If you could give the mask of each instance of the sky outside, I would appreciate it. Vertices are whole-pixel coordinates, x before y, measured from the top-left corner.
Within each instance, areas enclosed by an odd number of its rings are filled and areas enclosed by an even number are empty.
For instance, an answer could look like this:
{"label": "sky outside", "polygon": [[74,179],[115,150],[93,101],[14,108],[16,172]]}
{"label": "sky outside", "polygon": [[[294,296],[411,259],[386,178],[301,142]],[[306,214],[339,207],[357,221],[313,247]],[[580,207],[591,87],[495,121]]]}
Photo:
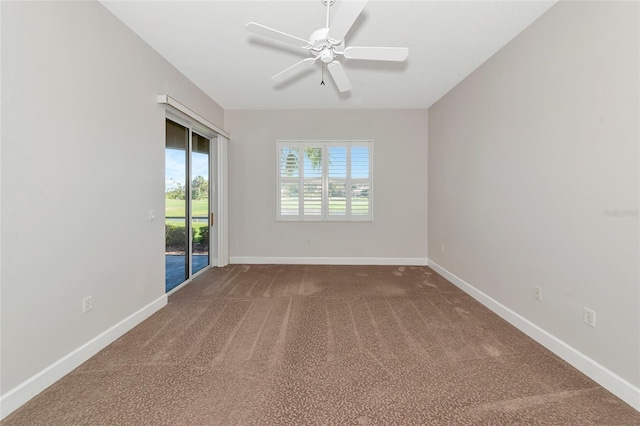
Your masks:
{"label": "sky outside", "polygon": [[[170,189],[174,187],[177,182],[184,186],[186,182],[185,177],[185,171],[186,167],[185,160],[185,151],[176,149],[165,149],[165,188]],[[192,155],[192,178],[198,176],[204,177],[208,180],[209,155],[195,152]]]}

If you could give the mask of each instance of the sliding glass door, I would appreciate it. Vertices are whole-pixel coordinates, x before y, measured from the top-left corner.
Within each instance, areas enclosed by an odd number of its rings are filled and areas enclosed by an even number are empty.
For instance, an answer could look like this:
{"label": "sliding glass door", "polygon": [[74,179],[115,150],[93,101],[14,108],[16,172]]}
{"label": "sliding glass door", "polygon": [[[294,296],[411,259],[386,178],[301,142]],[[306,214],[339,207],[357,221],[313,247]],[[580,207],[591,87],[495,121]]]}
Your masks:
{"label": "sliding glass door", "polygon": [[197,133],[189,127],[167,119],[166,124],[165,173],[165,289],[169,291],[188,280],[195,274],[210,265],[211,226],[212,206],[210,202],[211,192],[211,154],[212,140]]}

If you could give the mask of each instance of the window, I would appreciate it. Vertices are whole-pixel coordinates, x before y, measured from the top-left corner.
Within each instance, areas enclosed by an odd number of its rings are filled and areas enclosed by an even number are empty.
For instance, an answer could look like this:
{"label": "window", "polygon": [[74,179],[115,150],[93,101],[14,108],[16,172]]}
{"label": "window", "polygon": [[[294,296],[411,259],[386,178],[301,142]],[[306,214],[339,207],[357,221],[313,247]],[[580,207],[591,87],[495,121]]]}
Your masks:
{"label": "window", "polygon": [[371,221],[373,217],[372,212],[372,141],[278,141],[278,206],[277,219],[283,221]]}

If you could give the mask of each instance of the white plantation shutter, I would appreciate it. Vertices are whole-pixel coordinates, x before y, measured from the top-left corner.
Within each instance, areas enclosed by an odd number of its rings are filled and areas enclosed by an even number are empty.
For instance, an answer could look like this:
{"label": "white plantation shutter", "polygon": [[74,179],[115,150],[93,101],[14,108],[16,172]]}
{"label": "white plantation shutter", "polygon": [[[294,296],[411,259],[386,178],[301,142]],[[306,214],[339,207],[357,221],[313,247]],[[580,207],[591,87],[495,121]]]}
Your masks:
{"label": "white plantation shutter", "polygon": [[342,218],[346,218],[348,207],[347,187],[348,155],[348,148],[343,145],[335,145],[331,144],[328,148],[329,155],[328,170],[328,214],[331,219]]}
{"label": "white plantation shutter", "polygon": [[355,144],[351,146],[351,179],[350,183],[351,193],[351,215],[368,219],[371,218],[370,200],[371,182],[371,151],[370,146]]}
{"label": "white plantation shutter", "polygon": [[303,217],[308,220],[322,220],[323,214],[323,202],[322,198],[323,192],[323,163],[324,151],[323,147],[317,146],[313,145],[303,145],[302,149],[304,156],[304,161],[301,168],[302,177],[301,177],[303,188]]}
{"label": "white plantation shutter", "polygon": [[278,220],[308,221],[372,221],[372,215],[372,141],[278,141],[278,209],[277,216]]}
{"label": "white plantation shutter", "polygon": [[300,214],[300,176],[299,165],[300,161],[299,148],[292,146],[284,146],[279,149],[279,179],[279,215],[282,219],[291,218],[297,219]]}

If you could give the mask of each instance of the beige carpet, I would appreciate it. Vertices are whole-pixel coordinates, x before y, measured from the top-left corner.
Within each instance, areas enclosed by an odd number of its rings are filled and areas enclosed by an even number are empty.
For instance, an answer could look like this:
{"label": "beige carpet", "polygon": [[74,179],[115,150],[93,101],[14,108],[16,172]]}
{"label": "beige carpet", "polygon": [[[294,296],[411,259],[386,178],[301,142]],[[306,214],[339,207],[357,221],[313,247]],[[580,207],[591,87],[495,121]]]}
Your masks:
{"label": "beige carpet", "polygon": [[356,266],[251,266],[237,265],[210,271],[171,296],[167,306],[8,417],[2,425],[301,425],[312,424],[531,425],[640,425],[640,414],[463,293],[427,267]]}

